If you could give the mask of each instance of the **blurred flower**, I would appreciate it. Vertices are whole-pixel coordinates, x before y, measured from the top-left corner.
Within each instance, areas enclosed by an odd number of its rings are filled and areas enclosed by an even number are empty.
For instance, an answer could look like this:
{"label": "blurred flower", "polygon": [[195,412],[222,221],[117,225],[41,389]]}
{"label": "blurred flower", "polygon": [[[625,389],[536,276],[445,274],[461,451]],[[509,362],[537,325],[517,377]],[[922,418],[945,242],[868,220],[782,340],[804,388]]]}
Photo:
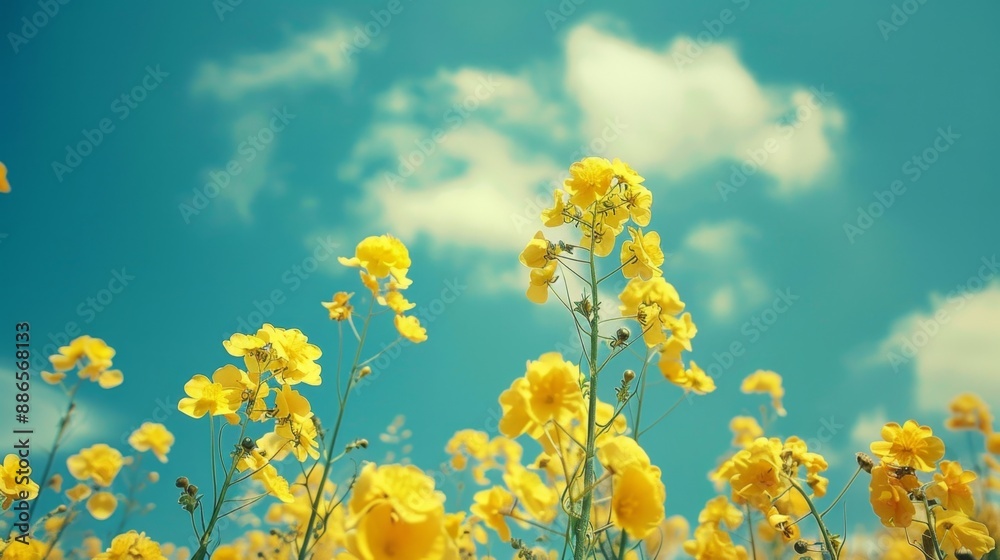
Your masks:
{"label": "blurred flower", "polygon": [[103,553],[96,556],[93,560],[165,560],[158,543],[147,537],[144,532],[140,534],[133,530],[117,536],[113,539],[110,547]]}
{"label": "blurred flower", "polygon": [[952,430],[978,430],[986,434],[992,433],[992,416],[988,407],[979,396],[972,393],[965,393],[954,398],[949,405],[952,416],[945,421],[945,426]]}
{"label": "blurred flower", "polygon": [[71,456],[67,459],[67,466],[71,475],[78,480],[82,481],[91,480],[99,486],[107,487],[111,485],[124,463],[123,455],[117,450],[102,442],[81,450],[78,454]]}
{"label": "blurred flower", "polygon": [[104,520],[109,518],[114,512],[117,507],[117,500],[114,495],[109,492],[103,491],[92,495],[87,502],[86,507],[93,517],[98,520]]}
{"label": "blurred flower", "polygon": [[964,547],[970,550],[973,558],[980,558],[995,548],[995,541],[989,534],[986,526],[969,518],[966,514],[953,510],[938,510],[936,513],[935,526],[938,539],[942,549],[946,554],[955,555],[957,549]]}
{"label": "blurred flower", "polygon": [[348,302],[354,293],[339,292],[333,295],[332,301],[328,302],[322,302],[322,304],[329,312],[329,316],[331,320],[342,321],[349,319],[353,310],[353,306]]}
{"label": "blurred flower", "polygon": [[502,487],[495,486],[487,490],[480,491],[474,495],[471,512],[478,517],[490,528],[497,532],[501,541],[506,542],[511,540],[511,533],[505,515],[509,514],[514,505],[515,500],[514,496]]}
{"label": "blurred flower", "polygon": [[772,398],[772,405],[778,415],[783,417],[787,414],[782,404],[782,398],[784,395],[781,376],[773,371],[762,370],[758,370],[744,379],[741,386],[742,393],[768,393]]}
{"label": "blurred flower", "polygon": [[413,316],[396,315],[394,318],[394,323],[399,334],[404,338],[414,343],[419,343],[427,340],[427,334],[426,329],[421,326],[418,318]]}
{"label": "blurred flower", "polygon": [[173,434],[167,430],[165,426],[159,423],[145,422],[131,434],[128,441],[133,448],[140,452],[152,450],[158,459],[163,463],[167,462],[167,455],[175,440]]}

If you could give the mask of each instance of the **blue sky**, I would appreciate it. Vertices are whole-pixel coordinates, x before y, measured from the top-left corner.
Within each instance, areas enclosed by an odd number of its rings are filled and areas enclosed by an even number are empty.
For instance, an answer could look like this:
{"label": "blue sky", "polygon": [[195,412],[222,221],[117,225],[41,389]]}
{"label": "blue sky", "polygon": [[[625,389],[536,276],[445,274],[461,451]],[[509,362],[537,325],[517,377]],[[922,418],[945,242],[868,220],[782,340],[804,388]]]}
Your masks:
{"label": "blue sky", "polygon": [[[345,10],[310,1],[281,7],[245,2],[222,12],[216,4],[96,6],[68,2],[49,18],[34,1],[0,6],[9,44],[0,50],[8,82],[1,154],[13,192],[0,198],[0,251],[6,270],[1,308],[5,322],[30,321],[39,356],[76,327],[113,345],[126,382],[110,392],[87,386],[70,449],[105,440],[122,449],[129,431],[160,409],[180,442],[150,498],[158,509],[133,524],[165,542],[187,538],[169,481],[181,474],[206,477],[204,461],[183,462],[207,442],[206,425],[175,412],[185,379],[229,362],[220,340],[254,321],[301,329],[326,352],[323,364],[332,374],[337,330],[318,303],[338,290],[359,291],[356,276],[335,263],[365,236],[390,232],[407,242],[413,261],[411,298],[425,315],[430,341],[405,348],[351,404],[345,434],[372,439],[401,413],[412,431],[410,459],[428,469],[445,460],[443,445],[458,428],[495,428],[496,399],[530,360],[570,339],[569,319],[558,305],[534,306],[522,296],[528,278],[516,255],[538,228],[537,211],[549,203],[552,185],[581,154],[621,157],[643,174],[654,195],[653,222],[668,255],[664,270],[700,326],[691,357],[717,377],[718,391],[679,408],[644,441],[666,478],[668,512],[694,516],[713,491],[704,475],[727,448],[729,418],[756,411],[764,398],[739,394],[739,379],[757,369],[772,369],[785,376],[787,415],[773,432],[816,440],[832,462],[832,489],[849,476],[854,452],[865,448],[883,423],[915,417],[939,430],[950,397],[971,390],[999,406],[1000,291],[993,161],[999,117],[993,107],[998,80],[994,3],[843,2],[836,5],[768,4],[751,0],[673,3],[546,2],[532,5],[402,1],[376,19],[391,3],[367,2]],[[58,394],[36,382],[32,399],[50,424],[64,405]],[[653,409],[667,409],[679,392],[661,383],[653,392]],[[334,390],[324,386],[311,394],[320,415]],[[379,459],[392,449],[376,443],[367,458]],[[850,501],[864,511],[863,490]],[[375,332],[389,341],[391,325]]]}

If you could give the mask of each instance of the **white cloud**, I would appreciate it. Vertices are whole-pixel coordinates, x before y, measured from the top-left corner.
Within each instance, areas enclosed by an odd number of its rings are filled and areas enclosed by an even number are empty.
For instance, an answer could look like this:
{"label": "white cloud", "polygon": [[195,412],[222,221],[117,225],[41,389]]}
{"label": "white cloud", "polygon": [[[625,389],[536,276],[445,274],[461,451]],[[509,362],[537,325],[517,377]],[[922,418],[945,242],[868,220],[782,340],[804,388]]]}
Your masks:
{"label": "white cloud", "polygon": [[[724,161],[741,159],[745,150],[765,140],[779,118],[794,110],[805,88],[758,84],[729,45],[713,45],[685,72],[678,71],[669,57],[676,44],[657,51],[584,23],[567,35],[562,60],[528,64],[522,72],[504,73],[469,67],[439,70],[426,78],[400,80],[375,99],[375,115],[338,171],[341,181],[361,183],[362,195],[351,208],[376,228],[393,231],[409,243],[424,238],[434,250],[494,277],[479,286],[523,290],[526,277],[515,262],[497,268],[493,255],[520,251],[539,225],[539,211],[551,205],[551,189],[564,176],[575,145],[605,136],[609,122],[621,121],[626,127],[605,147],[646,174],[678,178]],[[708,306],[717,317],[726,318],[760,303],[769,292],[742,254],[745,240],[755,234],[747,225],[732,223],[694,232],[686,251],[719,270],[740,271],[736,279],[716,285]],[[782,189],[806,186],[835,160],[828,136],[832,124],[843,120],[830,102],[801,123],[790,143],[771,155],[766,171],[777,179]]]}
{"label": "white cloud", "polygon": [[[65,413],[68,402],[66,395],[56,387],[46,384],[37,376],[31,386],[31,407],[29,413],[29,423],[24,425],[15,423],[14,413],[0,415],[0,431],[10,434],[13,429],[32,429],[31,440],[33,449],[44,450],[46,454],[55,440],[58,429],[59,421]],[[101,406],[83,394],[78,394],[71,421],[67,428],[60,446],[62,450],[71,450],[84,446],[111,435],[115,436],[108,444],[121,448],[117,441],[117,433],[112,433],[115,428],[121,425],[120,416],[106,406]],[[14,379],[14,373],[8,369],[0,369],[0,375],[5,379]],[[89,387],[84,386],[81,393],[85,393]]]}
{"label": "white cloud", "polygon": [[765,283],[751,265],[747,249],[748,240],[759,237],[758,230],[738,219],[715,223],[701,223],[690,231],[681,246],[681,251],[667,263],[672,267],[697,271],[706,289],[710,292],[707,296],[707,308],[716,320],[725,321],[734,319],[738,314],[755,308],[766,300],[770,293]]}
{"label": "white cloud", "polygon": [[[225,171],[226,164],[214,172],[224,174],[230,181],[226,187],[219,190],[218,198],[230,205],[245,223],[253,220],[252,206],[258,195],[266,189],[275,192],[282,188],[275,175],[273,157],[280,134],[269,127],[271,114],[265,113],[251,112],[238,119],[233,125],[233,140],[236,147],[229,162],[237,162],[241,171],[237,174],[231,174]],[[269,143],[262,143],[261,138],[271,139]],[[271,130],[270,134],[262,135],[263,130]],[[204,180],[209,181],[213,179],[209,174]],[[256,141],[249,141],[249,137],[256,137]]]}
{"label": "white cloud", "polygon": [[213,61],[203,63],[199,69],[193,84],[194,91],[211,93],[223,99],[229,100],[251,93],[276,87],[284,87],[308,84],[327,84],[342,88],[351,82],[357,68],[344,53],[343,47],[351,41],[351,30],[344,22],[332,21],[315,32],[295,36],[284,46],[273,51],[241,55],[228,65]]}
{"label": "white cloud", "polygon": [[[835,160],[828,133],[843,128],[843,115],[829,102],[797,109],[812,97],[806,88],[762,85],[741,63],[733,46],[719,43],[708,46],[696,61],[684,67],[675,63],[672,55],[685,52],[688,38],[679,37],[664,49],[651,49],[586,23],[571,30],[566,41],[566,86],[582,109],[587,136],[597,136],[608,118],[619,119],[628,127],[615,144],[615,153],[646,173],[658,172],[672,178],[681,178],[714,163],[730,160],[741,162],[749,157],[747,150],[763,149],[769,137],[775,144],[762,170],[778,180],[777,194],[808,188]],[[775,125],[780,117],[799,111],[798,127],[778,129]]]}
{"label": "white cloud", "polygon": [[962,392],[975,392],[995,405],[1000,405],[996,395],[1000,394],[1000,282],[994,281],[978,291],[967,288],[980,278],[974,277],[965,287],[943,296],[937,294],[931,295],[931,309],[914,311],[895,322],[889,334],[881,343],[874,360],[892,366],[895,371],[911,367],[916,377],[916,404],[924,410],[945,411],[949,400]]}
{"label": "white cloud", "polygon": [[881,406],[871,411],[861,413],[856,420],[851,432],[851,444],[853,448],[867,452],[870,442],[881,440],[881,429],[889,421],[885,411]]}

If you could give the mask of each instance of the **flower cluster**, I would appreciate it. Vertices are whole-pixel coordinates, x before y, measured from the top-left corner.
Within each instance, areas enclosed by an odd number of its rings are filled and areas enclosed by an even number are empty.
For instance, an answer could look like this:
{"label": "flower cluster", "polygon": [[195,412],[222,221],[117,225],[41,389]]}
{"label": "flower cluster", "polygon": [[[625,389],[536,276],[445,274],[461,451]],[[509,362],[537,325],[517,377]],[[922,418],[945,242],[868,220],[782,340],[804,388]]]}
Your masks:
{"label": "flower cluster", "polygon": [[57,384],[65,379],[67,371],[77,368],[79,377],[98,383],[100,387],[108,389],[118,386],[123,382],[123,376],[120,370],[111,369],[115,350],[107,345],[103,340],[85,335],[75,339],[67,346],[59,347],[59,353],[49,358],[56,372],[42,372],[41,376],[47,383]]}
{"label": "flower cluster", "polygon": [[[884,526],[906,528],[917,522],[932,525],[937,547],[946,554],[955,555],[957,550],[966,549],[977,559],[995,548],[995,541],[984,524],[973,520],[977,512],[976,503],[971,485],[979,477],[975,472],[964,469],[959,462],[944,460],[945,446],[942,440],[934,435],[931,427],[919,425],[915,420],[907,420],[903,425],[893,422],[884,425],[881,432],[882,440],[871,443],[870,450],[880,461],[869,465],[871,477],[869,488],[872,508]],[[946,424],[953,429],[976,429],[991,434],[991,418],[985,404],[972,395],[964,395],[952,402],[953,417]],[[933,473],[933,479],[922,483],[918,473]]]}

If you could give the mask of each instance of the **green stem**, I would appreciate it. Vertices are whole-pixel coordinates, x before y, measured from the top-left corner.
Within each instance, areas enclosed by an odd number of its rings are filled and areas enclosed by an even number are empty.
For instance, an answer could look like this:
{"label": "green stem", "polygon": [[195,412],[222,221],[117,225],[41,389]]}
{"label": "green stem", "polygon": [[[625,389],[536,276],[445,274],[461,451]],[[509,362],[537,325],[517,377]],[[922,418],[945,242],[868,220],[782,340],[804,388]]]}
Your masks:
{"label": "green stem", "polygon": [[752,511],[749,503],[745,504],[747,516],[747,523],[749,531],[749,538],[751,546],[751,558],[756,559],[757,557],[754,530],[752,519]]}
{"label": "green stem", "polygon": [[587,547],[587,537],[589,532],[590,516],[593,500],[593,486],[595,475],[593,463],[595,454],[595,434],[597,399],[597,387],[598,377],[597,356],[599,348],[599,307],[597,273],[593,254],[594,236],[591,236],[591,249],[589,253],[589,259],[591,283],[592,312],[590,318],[590,346],[589,365],[590,373],[586,453],[584,461],[584,491],[582,507],[576,526],[575,537],[574,560],[583,560]]}
{"label": "green stem", "polygon": [[334,459],[334,451],[350,393],[357,379],[357,373],[360,357],[366,338],[376,299],[373,297],[359,340],[358,345],[349,374],[350,376],[343,398],[340,403],[337,417],[329,444],[326,448],[326,455],[322,475],[320,479],[319,488],[312,502],[310,516],[299,552],[298,560],[305,560],[309,550],[309,544],[315,532],[316,519],[318,515],[319,505],[323,495],[323,487],[329,475]]}
{"label": "green stem", "polygon": [[832,560],[838,560],[838,549],[833,546],[833,542],[829,532],[821,515],[816,508],[813,502],[798,482],[794,478],[787,477],[791,486],[797,490],[809,507],[810,511],[816,522],[821,534],[825,546]]}
{"label": "green stem", "polygon": [[929,536],[934,550],[935,559],[941,559],[945,558],[936,534],[936,524],[932,509],[931,508],[925,495],[923,495],[922,500],[926,512]]}
{"label": "green stem", "polygon": [[65,413],[61,419],[53,447],[47,459],[46,464],[43,470],[41,479],[35,479],[39,484],[39,490],[38,494],[32,502],[29,509],[28,518],[31,519],[44,491],[48,486],[48,480],[55,457],[69,421],[70,417],[75,405],[75,396],[82,380],[78,380],[69,393],[69,402]]}
{"label": "green stem", "polygon": [[821,514],[824,518],[833,508],[840,500],[846,493],[862,470],[863,469],[859,466],[852,477],[835,499]]}

